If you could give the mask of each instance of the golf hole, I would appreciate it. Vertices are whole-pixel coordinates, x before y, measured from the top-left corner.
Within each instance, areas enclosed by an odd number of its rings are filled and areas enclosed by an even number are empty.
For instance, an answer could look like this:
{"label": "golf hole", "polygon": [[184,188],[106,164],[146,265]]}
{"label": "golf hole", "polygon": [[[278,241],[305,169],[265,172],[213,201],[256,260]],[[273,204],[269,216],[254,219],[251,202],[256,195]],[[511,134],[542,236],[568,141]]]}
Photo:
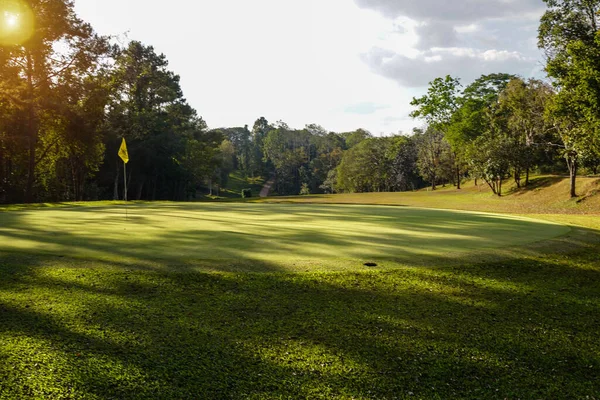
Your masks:
{"label": "golf hole", "polygon": [[369,267],[377,267],[378,265],[377,263],[369,262],[367,263],[365,263],[364,266]]}

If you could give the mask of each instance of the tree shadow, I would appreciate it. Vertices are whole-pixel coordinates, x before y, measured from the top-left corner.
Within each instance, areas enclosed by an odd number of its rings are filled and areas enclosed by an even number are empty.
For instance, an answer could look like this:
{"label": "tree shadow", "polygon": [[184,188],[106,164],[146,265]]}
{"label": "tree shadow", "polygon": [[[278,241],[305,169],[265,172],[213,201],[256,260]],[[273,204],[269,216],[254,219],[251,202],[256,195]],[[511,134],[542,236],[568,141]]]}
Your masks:
{"label": "tree shadow", "polygon": [[531,178],[528,185],[520,188],[515,187],[510,190],[508,194],[520,195],[535,191],[538,191],[555,185],[563,181],[564,181],[564,177],[556,176],[546,176],[542,177],[535,177]]}
{"label": "tree shadow", "polygon": [[[600,272],[590,253],[558,260],[524,259],[507,267],[500,263],[367,272],[316,274],[253,274],[178,272],[97,267],[68,269],[31,264],[29,271],[22,260],[1,258],[2,282],[0,290],[0,353],[5,361],[0,364],[0,393],[7,397],[59,397],[69,393],[74,397],[131,398],[307,398],[403,398],[412,393],[418,398],[510,398],[514,397],[569,398],[595,394],[600,388],[595,376],[600,364],[600,346],[597,341]],[[572,268],[573,261],[587,268]]]}
{"label": "tree shadow", "polygon": [[[67,232],[54,232],[52,227],[26,227],[19,213],[2,218],[3,241],[33,238],[39,247],[54,243],[94,252],[119,254],[118,259],[59,257],[55,254],[0,253],[0,397],[5,398],[362,398],[581,398],[599,393],[600,345],[597,340],[600,306],[600,270],[596,253],[600,239],[597,231],[578,229],[572,234],[541,245],[539,253],[533,245],[493,260],[482,258],[473,262],[442,256],[427,258],[407,244],[407,256],[413,266],[388,270],[287,274],[280,264],[261,258],[256,243],[280,236],[279,247],[268,249],[285,257],[299,240],[307,244],[302,257],[314,256],[314,248],[325,242],[347,249],[353,258],[366,254],[355,249],[357,238],[344,231],[321,232],[319,226],[294,229],[271,227],[273,235],[225,230],[220,232],[184,231],[168,237],[182,250],[201,240],[216,258],[189,259],[183,254],[161,259],[102,237],[81,238]],[[486,221],[496,223],[495,217],[482,214],[473,221],[458,220],[455,228],[434,223],[424,228],[416,216],[407,215],[406,225],[416,232],[441,231],[446,234]],[[385,209],[366,216],[339,211],[332,218],[354,218],[355,222],[383,224],[390,219]],[[397,241],[383,232],[371,236],[382,251],[381,260],[391,260]],[[295,208],[293,218],[305,218],[323,209]],[[145,205],[144,212],[133,216],[139,224],[153,224],[144,214],[155,210]],[[160,254],[161,238],[145,243]],[[441,246],[441,240],[433,238],[428,245]],[[227,245],[234,234],[237,247]]]}
{"label": "tree shadow", "polygon": [[[126,218],[121,208],[78,209],[64,209],[41,223],[32,218],[40,214],[19,212],[1,214],[0,251],[29,251],[32,247],[40,254],[68,257],[87,261],[93,260],[110,261],[116,264],[150,267],[205,268],[209,271],[284,271],[297,262],[326,263],[334,259],[347,259],[369,261],[376,259],[411,265],[417,265],[452,260],[472,252],[496,253],[498,248],[530,243],[537,234],[539,239],[569,232],[567,228],[532,220],[521,220],[505,216],[420,209],[401,209],[393,207],[276,205],[258,207],[254,205],[192,205],[180,210],[181,205],[169,204],[160,206],[144,205],[130,208]],[[182,228],[171,228],[173,221]],[[239,214],[247,217],[240,221]]]}

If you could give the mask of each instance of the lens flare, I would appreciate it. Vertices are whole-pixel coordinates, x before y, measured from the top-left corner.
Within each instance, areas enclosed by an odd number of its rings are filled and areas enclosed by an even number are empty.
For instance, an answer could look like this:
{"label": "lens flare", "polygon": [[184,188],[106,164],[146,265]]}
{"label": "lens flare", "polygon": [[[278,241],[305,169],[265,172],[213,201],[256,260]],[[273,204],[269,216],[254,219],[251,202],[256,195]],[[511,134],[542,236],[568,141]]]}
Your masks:
{"label": "lens flare", "polygon": [[5,13],[5,22],[7,26],[7,28],[11,28],[14,29],[18,27],[19,23],[19,15],[12,14],[8,13]]}
{"label": "lens flare", "polygon": [[33,13],[27,4],[21,0],[0,0],[0,46],[12,46],[24,44],[32,35],[34,31],[34,17]]}

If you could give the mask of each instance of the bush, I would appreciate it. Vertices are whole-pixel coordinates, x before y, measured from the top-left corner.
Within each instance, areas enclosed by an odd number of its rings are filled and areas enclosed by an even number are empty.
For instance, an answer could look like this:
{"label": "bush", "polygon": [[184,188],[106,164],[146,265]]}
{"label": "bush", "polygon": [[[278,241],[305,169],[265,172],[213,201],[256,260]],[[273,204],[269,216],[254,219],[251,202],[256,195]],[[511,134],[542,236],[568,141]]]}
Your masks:
{"label": "bush", "polygon": [[242,194],[242,198],[251,198],[252,196],[252,190],[250,189],[243,189],[241,193]]}
{"label": "bush", "polygon": [[301,188],[300,195],[310,195],[310,189],[307,183],[303,183]]}

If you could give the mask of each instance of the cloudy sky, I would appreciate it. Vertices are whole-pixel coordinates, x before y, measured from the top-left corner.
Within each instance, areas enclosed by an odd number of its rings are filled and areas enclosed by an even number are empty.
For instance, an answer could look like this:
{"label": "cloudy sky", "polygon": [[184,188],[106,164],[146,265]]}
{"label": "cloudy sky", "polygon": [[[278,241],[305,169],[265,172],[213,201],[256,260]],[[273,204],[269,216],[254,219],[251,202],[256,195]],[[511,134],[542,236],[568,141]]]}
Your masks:
{"label": "cloudy sky", "polygon": [[409,131],[420,123],[409,118],[411,98],[425,93],[428,82],[439,76],[453,75],[468,83],[482,74],[497,72],[515,73],[525,77],[541,75],[542,57],[536,46],[536,30],[545,5],[541,0],[196,0],[75,0],[78,15],[93,25],[102,34],[118,35],[124,44],[129,40],[139,40],[167,56],[172,70],[181,76],[183,90],[189,102],[212,127],[251,125],[261,115],[272,122],[283,120],[296,129],[315,122],[332,131],[347,131],[362,127],[378,135]]}

